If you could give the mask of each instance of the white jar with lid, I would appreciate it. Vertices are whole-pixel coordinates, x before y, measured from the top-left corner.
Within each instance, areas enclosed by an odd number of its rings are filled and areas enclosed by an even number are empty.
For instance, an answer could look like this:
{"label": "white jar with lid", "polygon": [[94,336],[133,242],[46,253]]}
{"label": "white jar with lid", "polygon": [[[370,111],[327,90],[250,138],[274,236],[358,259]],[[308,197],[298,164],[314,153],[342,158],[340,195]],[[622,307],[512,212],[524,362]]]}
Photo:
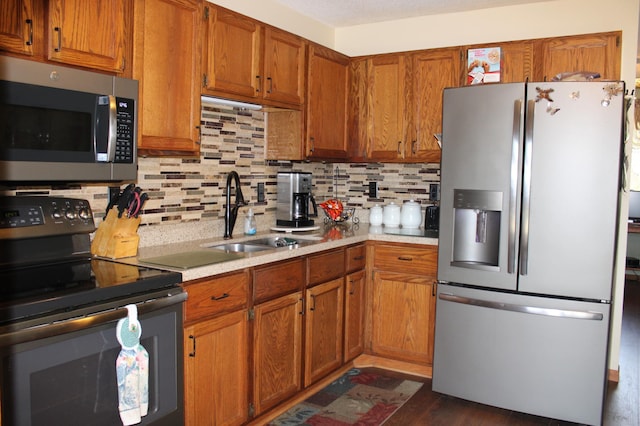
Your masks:
{"label": "white jar with lid", "polygon": [[421,207],[419,203],[412,200],[403,203],[401,211],[401,224],[403,228],[418,228],[422,222]]}
{"label": "white jar with lid", "polygon": [[391,202],[383,208],[383,222],[384,226],[389,227],[398,227],[400,224],[400,206],[399,206],[393,202]]}
{"label": "white jar with lid", "polygon": [[375,204],[374,206],[370,208],[369,218],[369,222],[371,226],[378,226],[382,225],[383,221],[383,213],[382,208],[379,204]]}

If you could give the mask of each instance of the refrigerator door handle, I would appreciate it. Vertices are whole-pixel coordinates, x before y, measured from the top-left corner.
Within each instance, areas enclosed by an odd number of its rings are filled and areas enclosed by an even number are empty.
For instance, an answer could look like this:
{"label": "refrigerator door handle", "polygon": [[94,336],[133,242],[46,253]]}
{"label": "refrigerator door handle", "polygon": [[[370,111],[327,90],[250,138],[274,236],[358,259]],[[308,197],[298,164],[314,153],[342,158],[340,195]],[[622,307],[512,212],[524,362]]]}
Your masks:
{"label": "refrigerator door handle", "polygon": [[567,310],[530,306],[477,299],[459,296],[454,295],[450,293],[439,293],[439,299],[455,303],[477,306],[491,309],[546,316],[573,319],[602,321],[605,316],[599,312]]}
{"label": "refrigerator door handle", "polygon": [[520,140],[520,132],[522,113],[522,100],[518,99],[514,101],[512,140],[509,198],[509,214],[508,243],[508,263],[507,265],[508,273],[511,274],[515,272],[516,254],[516,239],[517,209],[517,197],[518,173],[518,163]]}
{"label": "refrigerator door handle", "polygon": [[532,154],[533,132],[535,105],[535,100],[529,100],[526,113],[525,133],[524,144],[524,158],[522,188],[522,211],[520,243],[520,275],[527,275],[528,271],[529,226],[530,212],[530,198],[531,176]]}

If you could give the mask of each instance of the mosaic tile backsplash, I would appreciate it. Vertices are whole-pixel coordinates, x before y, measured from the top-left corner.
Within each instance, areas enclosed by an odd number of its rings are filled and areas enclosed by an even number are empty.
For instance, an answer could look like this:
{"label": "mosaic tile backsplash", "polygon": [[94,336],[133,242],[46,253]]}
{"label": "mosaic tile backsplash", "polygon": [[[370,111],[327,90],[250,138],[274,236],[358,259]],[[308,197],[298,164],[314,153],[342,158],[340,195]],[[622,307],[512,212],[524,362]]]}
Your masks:
{"label": "mosaic tile backsplash", "polygon": [[[315,163],[265,160],[265,112],[217,104],[203,103],[201,121],[201,158],[139,158],[138,186],[150,196],[143,209],[141,232],[145,226],[154,231],[160,231],[158,227],[195,222],[206,228],[221,229],[224,217],[226,177],[234,169],[240,176],[243,194],[249,205],[240,211],[235,233],[242,233],[242,219],[248,207],[252,208],[258,220],[258,227],[273,225],[275,221],[277,171],[281,170],[311,172],[313,176],[314,196],[318,202],[331,198],[339,198],[347,206],[356,208],[356,215],[365,223],[368,219],[368,208],[376,204],[384,205],[392,201],[398,203],[411,199],[418,201],[425,207],[433,203],[429,197],[429,184],[439,182],[440,164],[350,163]],[[39,187],[35,186],[0,187],[0,195],[27,194],[25,193],[84,198],[90,201],[97,226],[103,218],[108,200],[108,187],[104,184],[73,184],[69,185]],[[265,202],[257,202],[257,183],[265,184]],[[378,183],[378,198],[369,197],[369,184],[372,180]],[[141,245],[146,245],[142,236]]]}

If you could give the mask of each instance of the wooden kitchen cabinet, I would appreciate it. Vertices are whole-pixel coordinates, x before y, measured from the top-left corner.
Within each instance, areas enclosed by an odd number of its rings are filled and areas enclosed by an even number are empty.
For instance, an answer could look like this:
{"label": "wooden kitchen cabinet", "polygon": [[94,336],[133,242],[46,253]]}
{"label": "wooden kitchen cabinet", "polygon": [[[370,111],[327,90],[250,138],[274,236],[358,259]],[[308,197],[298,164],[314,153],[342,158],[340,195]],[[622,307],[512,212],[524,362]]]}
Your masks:
{"label": "wooden kitchen cabinet", "polygon": [[372,287],[370,291],[371,303],[369,307],[370,337],[369,347],[372,354],[423,365],[431,365],[433,360],[433,342],[435,326],[435,290],[437,262],[437,247],[417,245],[398,245],[386,243],[374,246],[373,272]]}
{"label": "wooden kitchen cabinet", "polygon": [[272,101],[275,105],[279,103],[291,105],[302,105],[304,101],[306,53],[306,41],[302,38],[290,33],[268,26],[265,29],[264,72],[262,82],[262,91],[264,99]]}
{"label": "wooden kitchen cabinet", "polygon": [[501,43],[501,82],[506,83],[532,81],[533,71],[533,49],[532,42],[528,41],[517,42]]}
{"label": "wooden kitchen cabinet", "polygon": [[207,5],[205,9],[206,27],[206,41],[202,56],[203,62],[202,66],[205,73],[204,91],[215,93],[237,95],[249,98],[257,98],[259,91],[259,78],[262,67],[262,25],[257,21],[223,8]]}
{"label": "wooden kitchen cabinet", "polygon": [[302,334],[304,307],[302,292],[298,291],[254,306],[253,349],[253,389],[255,414],[259,415],[292,396],[302,389]]}
{"label": "wooden kitchen cabinet", "polygon": [[203,91],[208,94],[237,100],[276,106],[290,106],[299,107],[304,103],[306,42],[303,38],[265,24],[224,8],[210,4],[205,7],[206,29],[207,34],[203,54],[203,66],[204,72]]}
{"label": "wooden kitchen cabinet", "polygon": [[403,160],[407,134],[409,98],[406,65],[407,59],[404,54],[393,54],[380,56],[371,58],[368,71],[368,87],[370,103],[368,107],[370,133],[367,143],[367,160],[372,161],[399,161]]}
{"label": "wooden kitchen cabinet", "polygon": [[248,291],[250,284],[250,275],[248,270],[208,279],[185,283],[185,288],[189,295],[185,307],[184,353],[185,359],[185,421],[187,425],[240,425],[249,419],[249,362]]}
{"label": "wooden kitchen cabinet", "polygon": [[114,0],[110,2],[89,3],[84,0],[51,0],[47,3],[36,0],[3,0],[0,5],[0,50],[25,55],[36,60],[46,60],[121,74],[125,71],[127,56],[131,54],[127,47],[132,36],[132,0]]}
{"label": "wooden kitchen cabinet", "polygon": [[130,0],[115,0],[107,2],[93,2],[89,4],[84,0],[49,0],[47,19],[48,59],[55,61],[109,71],[122,72],[125,66],[125,39],[130,21],[129,8]]}
{"label": "wooden kitchen cabinet", "polygon": [[365,244],[356,244],[345,249],[345,267],[347,274],[345,277],[345,291],[344,328],[344,362],[350,361],[359,355],[364,351],[364,336],[366,275],[365,271],[366,263],[366,248]]}
{"label": "wooden kitchen cabinet", "polygon": [[442,132],[442,93],[445,88],[459,86],[461,81],[460,69],[461,63],[461,50],[457,48],[450,48],[446,49],[433,49],[411,55],[412,67],[412,97],[410,101],[411,111],[409,142],[405,145],[404,161],[440,162],[441,150],[434,135]]}
{"label": "wooden kitchen cabinet", "polygon": [[347,138],[347,110],[349,61],[348,57],[325,47],[310,42],[309,47],[309,60],[307,70],[307,74],[306,133],[306,156],[310,159],[346,159],[348,155]]}
{"label": "wooden kitchen cabinet", "polygon": [[3,0],[0,4],[0,51],[11,52],[30,56],[34,54],[34,44],[42,49],[43,42],[42,2],[34,0]]}
{"label": "wooden kitchen cabinet", "polygon": [[249,386],[248,381],[249,356],[247,311],[246,309],[197,323],[185,329],[185,425],[240,425],[247,421],[249,416],[248,401]]}
{"label": "wooden kitchen cabinet", "polygon": [[412,53],[390,54],[370,57],[366,63],[356,60],[351,66],[350,100],[353,108],[349,121],[350,131],[350,141],[356,145],[350,149],[352,160],[390,162],[440,162],[440,149],[434,134],[441,133],[442,91],[445,87],[455,87],[460,85],[461,78],[460,65],[461,52],[459,48],[426,50]]}
{"label": "wooden kitchen cabinet", "polygon": [[139,101],[138,152],[145,155],[199,155],[200,119],[200,35],[202,17],[200,0],[136,0],[134,11],[135,20],[133,78],[139,80],[140,96]]}
{"label": "wooden kitchen cabinet", "polygon": [[616,80],[620,78],[621,56],[621,32],[616,32],[591,34],[543,39],[535,41],[535,75],[537,81],[551,81],[553,77],[560,73],[585,71],[600,73],[601,79]]}
{"label": "wooden kitchen cabinet", "polygon": [[344,362],[350,361],[362,353],[364,349],[364,324],[365,302],[365,291],[366,275],[364,270],[351,273],[345,277],[345,299],[344,328]]}
{"label": "wooden kitchen cabinet", "polygon": [[308,386],[341,366],[343,358],[344,279],[345,269],[345,250],[341,248],[310,255],[307,259],[307,287],[305,295],[305,339],[304,356],[305,362],[304,385]]}
{"label": "wooden kitchen cabinet", "polygon": [[253,299],[254,303],[253,348],[253,403],[255,414],[259,415],[292,396],[302,389],[302,348],[304,309],[303,290],[306,274],[306,259],[302,257],[258,267],[253,270]]}
{"label": "wooden kitchen cabinet", "polygon": [[305,373],[304,385],[308,386],[341,366],[343,358],[343,337],[344,283],[343,278],[339,278],[313,287],[306,290],[305,348]]}

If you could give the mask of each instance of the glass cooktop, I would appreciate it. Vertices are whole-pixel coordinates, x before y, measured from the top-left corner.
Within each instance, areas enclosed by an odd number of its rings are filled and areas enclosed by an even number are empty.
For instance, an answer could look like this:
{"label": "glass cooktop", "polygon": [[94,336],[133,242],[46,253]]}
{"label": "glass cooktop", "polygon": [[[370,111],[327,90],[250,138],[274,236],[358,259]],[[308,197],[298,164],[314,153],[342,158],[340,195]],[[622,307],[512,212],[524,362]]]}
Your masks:
{"label": "glass cooktop", "polygon": [[25,318],[61,311],[67,311],[108,300],[112,300],[177,285],[183,280],[180,273],[124,264],[100,259],[84,259],[64,262],[4,269],[0,270],[0,324]]}

